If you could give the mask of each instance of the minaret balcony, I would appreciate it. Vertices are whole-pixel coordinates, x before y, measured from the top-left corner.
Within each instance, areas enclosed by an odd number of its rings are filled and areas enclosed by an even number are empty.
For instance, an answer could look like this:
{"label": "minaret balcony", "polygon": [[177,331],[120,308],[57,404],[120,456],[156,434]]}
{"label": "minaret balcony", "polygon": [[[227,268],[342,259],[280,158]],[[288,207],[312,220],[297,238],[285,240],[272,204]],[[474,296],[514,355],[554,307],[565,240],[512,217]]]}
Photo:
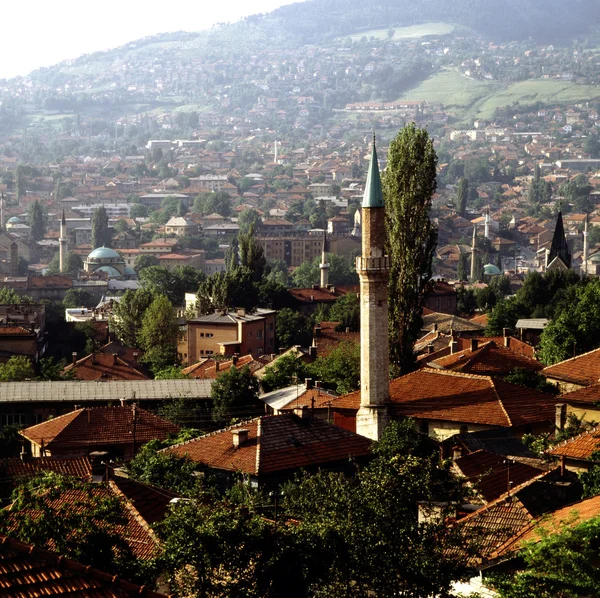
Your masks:
{"label": "minaret balcony", "polygon": [[356,267],[357,271],[385,271],[390,269],[390,260],[389,256],[385,256],[381,257],[370,257],[366,258],[362,257],[356,257]]}

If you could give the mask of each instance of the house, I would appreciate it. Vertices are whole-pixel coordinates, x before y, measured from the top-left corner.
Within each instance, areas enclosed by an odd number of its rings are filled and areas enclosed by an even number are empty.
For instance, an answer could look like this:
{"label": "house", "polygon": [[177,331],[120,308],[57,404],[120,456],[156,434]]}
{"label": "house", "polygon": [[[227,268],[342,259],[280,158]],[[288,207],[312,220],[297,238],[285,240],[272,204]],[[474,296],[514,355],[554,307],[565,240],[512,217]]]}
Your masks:
{"label": "house", "polygon": [[151,440],[164,440],[170,435],[179,433],[178,426],[134,405],[128,406],[93,408],[81,408],[20,431],[21,435],[31,443],[33,457],[69,455],[85,455],[97,451],[107,451],[112,458],[130,460],[142,445]]}
{"label": "house", "polygon": [[591,467],[600,465],[600,426],[597,426],[592,429],[582,433],[559,444],[547,451],[548,456],[560,459],[561,466],[578,473],[584,471],[588,471]]}
{"label": "house", "polygon": [[196,235],[199,231],[199,226],[190,220],[184,217],[179,217],[173,216],[165,225],[165,233],[169,235],[183,236]]}
{"label": "house", "polygon": [[[453,435],[499,427],[509,429],[518,437],[526,433],[541,433],[553,430],[556,400],[553,396],[487,376],[467,374],[424,368],[391,381],[389,385],[390,404],[389,409],[391,420],[413,417],[424,432],[441,441]],[[356,416],[360,406],[360,390],[333,400],[332,407],[335,423],[349,430],[356,430]]]}
{"label": "house", "polygon": [[592,385],[600,380],[600,349],[596,349],[591,351],[544,368],[541,373],[551,382],[557,384],[562,392],[565,393]]}
{"label": "house", "polygon": [[434,312],[453,315],[456,313],[457,301],[457,293],[455,288],[444,280],[438,280],[431,283],[424,293],[422,305]]}
{"label": "house", "polygon": [[253,372],[263,367],[264,363],[255,359],[251,354],[240,357],[234,354],[230,360],[224,361],[219,359],[209,358],[205,358],[181,370],[183,374],[195,379],[214,379],[224,372],[233,367],[240,369],[247,367]]}
{"label": "house", "polygon": [[260,308],[251,313],[241,308],[234,312],[219,310],[212,314],[201,316],[187,321],[186,331],[178,346],[178,353],[183,363],[195,363],[205,357],[215,355],[244,355],[248,354],[259,355],[273,353],[275,348],[275,333],[276,311]]}
{"label": "house", "polygon": [[306,408],[312,416],[328,421],[332,424],[332,413],[330,408],[332,404],[332,399],[338,396],[336,393],[321,387],[321,381],[316,381],[313,386],[313,380],[306,379],[303,384],[295,384],[260,395],[259,399],[265,403],[268,413],[276,415],[292,411],[299,408]]}
{"label": "house", "polygon": [[559,402],[565,405],[565,417],[568,415],[574,415],[588,424],[595,425],[596,422],[600,422],[600,383],[596,383],[582,388],[561,394],[558,398]]}
{"label": "house", "polygon": [[73,363],[63,368],[66,374],[70,373],[77,380],[97,381],[120,380],[147,380],[150,378],[140,369],[138,369],[123,359],[116,353],[112,354],[103,351],[99,351],[77,360],[75,353]]}
{"label": "house", "polygon": [[80,595],[109,596],[118,596],[122,598],[134,598],[142,595],[148,598],[167,598],[166,595],[155,592],[94,568],[79,563],[55,553],[0,535],[0,585],[3,589],[3,595],[8,598],[16,598],[35,595],[56,596],[72,594],[74,587]]}
{"label": "house", "polygon": [[470,320],[446,313],[432,312],[425,310],[422,319],[423,323],[421,331],[423,336],[432,330],[446,334],[450,334],[457,333],[461,336],[468,337],[479,336],[483,333],[485,326],[474,321]]}
{"label": "house", "polygon": [[7,361],[12,355],[24,356],[36,362],[44,355],[46,348],[46,314],[44,305],[36,304],[23,304],[11,305],[0,305],[0,361]]}
{"label": "house", "polygon": [[372,442],[368,439],[316,418],[310,417],[307,409],[300,408],[291,413],[275,416],[264,416],[164,449],[163,453],[189,457],[203,470],[209,470],[218,475],[228,484],[240,474],[254,487],[272,487],[288,479],[301,470],[314,471],[320,469],[347,470],[353,467],[350,459],[364,460],[370,458]]}
{"label": "house", "polygon": [[324,288],[319,285],[314,285],[309,288],[292,288],[288,290],[293,300],[294,308],[307,315],[314,313],[320,306],[331,306],[341,297],[349,293],[359,294],[359,286],[349,285],[340,286],[328,285]]}

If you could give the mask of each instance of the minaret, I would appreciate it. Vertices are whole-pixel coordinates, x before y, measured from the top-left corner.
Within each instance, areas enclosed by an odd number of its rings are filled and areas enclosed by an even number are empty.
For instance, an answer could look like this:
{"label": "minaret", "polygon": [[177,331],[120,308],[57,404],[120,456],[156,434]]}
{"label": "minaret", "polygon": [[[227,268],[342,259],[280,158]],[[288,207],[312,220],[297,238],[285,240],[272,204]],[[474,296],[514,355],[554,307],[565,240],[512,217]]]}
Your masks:
{"label": "minaret", "polygon": [[4,208],[5,202],[4,193],[2,192],[0,200],[0,229],[4,229]]}
{"label": "minaret", "polygon": [[389,257],[384,255],[386,234],[384,203],[374,137],[371,158],[362,206],[362,256],[357,258],[357,270],[360,281],[360,293],[361,397],[361,406],[357,414],[356,425],[357,433],[378,441],[389,421],[388,405],[389,401],[389,349],[388,326],[388,286],[390,262]]}
{"label": "minaret", "polygon": [[61,273],[65,271],[68,238],[67,237],[67,230],[65,214],[64,209],[63,209],[60,227],[59,250],[59,257],[60,271]]}
{"label": "minaret", "polygon": [[320,287],[325,289],[328,285],[329,275],[329,271],[330,265],[327,260],[328,245],[327,238],[327,233],[325,230],[324,232],[322,250],[322,254],[320,266]]}
{"label": "minaret", "polygon": [[485,215],[484,235],[486,239],[490,239],[490,221],[489,210]]}
{"label": "minaret", "polygon": [[583,267],[582,269],[586,276],[588,273],[588,265],[589,243],[589,236],[588,225],[589,215],[586,214],[586,216],[583,234]]}
{"label": "minaret", "polygon": [[472,241],[471,252],[471,263],[470,276],[471,282],[475,282],[476,278],[476,250],[477,252],[476,245],[476,236],[477,226],[475,225],[473,229]]}

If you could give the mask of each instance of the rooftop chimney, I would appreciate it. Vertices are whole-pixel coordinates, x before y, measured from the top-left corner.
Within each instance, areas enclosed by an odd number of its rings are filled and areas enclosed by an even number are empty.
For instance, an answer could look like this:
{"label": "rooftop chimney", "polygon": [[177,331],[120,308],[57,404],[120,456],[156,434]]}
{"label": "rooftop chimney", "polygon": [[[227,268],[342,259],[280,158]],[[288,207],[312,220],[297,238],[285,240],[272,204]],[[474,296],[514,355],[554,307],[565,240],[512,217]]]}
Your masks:
{"label": "rooftop chimney", "polygon": [[503,335],[505,338],[509,336],[510,330],[509,328],[503,328]]}
{"label": "rooftop chimney", "polygon": [[305,405],[302,406],[294,407],[293,414],[302,419],[306,419],[309,415],[308,407]]}
{"label": "rooftop chimney", "polygon": [[452,457],[454,461],[462,457],[462,447],[457,445],[453,447],[453,457]]}
{"label": "rooftop chimney", "polygon": [[316,382],[315,380],[315,388],[320,389],[322,386],[322,382],[321,380],[317,380]]}
{"label": "rooftop chimney", "polygon": [[471,352],[473,352],[477,351],[479,347],[478,343],[478,339],[474,338],[472,338],[471,341]]}
{"label": "rooftop chimney", "polygon": [[239,357],[237,354],[234,354],[232,357],[232,363],[235,367],[237,365]]}
{"label": "rooftop chimney", "polygon": [[450,346],[451,354],[454,354],[458,352],[458,342],[454,340],[452,342],[451,340]]}
{"label": "rooftop chimney", "polygon": [[237,449],[241,447],[245,443],[246,443],[248,439],[249,429],[233,429],[232,432],[233,447]]}
{"label": "rooftop chimney", "polygon": [[438,324],[436,323],[434,323],[432,329],[433,332],[437,332],[438,330]]}
{"label": "rooftop chimney", "polygon": [[137,366],[138,359],[139,355],[139,352],[135,351],[133,353],[133,365],[136,366]]}
{"label": "rooftop chimney", "polygon": [[505,347],[509,348],[510,346],[511,337],[509,336],[504,336],[504,347]]}
{"label": "rooftop chimney", "polygon": [[431,343],[429,343],[426,348],[427,348],[427,353],[430,354],[434,353],[435,349],[434,345]]}
{"label": "rooftop chimney", "polygon": [[313,380],[310,378],[306,378],[305,380],[305,384],[306,390],[313,388]]}
{"label": "rooftop chimney", "polygon": [[237,311],[237,315],[241,317],[245,317],[246,315],[246,309],[244,308],[237,308],[236,311]]}
{"label": "rooftop chimney", "polygon": [[564,429],[566,421],[566,412],[567,404],[555,404],[555,426],[557,429],[562,431]]}
{"label": "rooftop chimney", "polygon": [[320,325],[318,325],[314,327],[314,336],[320,336],[321,334],[322,329]]}
{"label": "rooftop chimney", "polygon": [[77,361],[77,352],[72,352],[72,363],[75,365]]}

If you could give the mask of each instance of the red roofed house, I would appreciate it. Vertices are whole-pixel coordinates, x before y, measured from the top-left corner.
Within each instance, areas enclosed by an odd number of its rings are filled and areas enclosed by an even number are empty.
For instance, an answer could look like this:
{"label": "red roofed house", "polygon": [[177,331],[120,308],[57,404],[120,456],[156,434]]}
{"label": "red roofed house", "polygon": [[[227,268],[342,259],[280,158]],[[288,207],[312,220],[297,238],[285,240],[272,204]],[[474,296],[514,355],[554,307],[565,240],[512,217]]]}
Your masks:
{"label": "red roofed house", "polygon": [[[512,429],[518,437],[526,433],[551,432],[554,428],[556,397],[547,394],[487,376],[476,375],[425,368],[391,381],[389,385],[390,415],[392,420],[408,417],[414,418],[420,425],[423,431],[440,440],[455,434],[484,430],[497,427]],[[334,423],[352,431],[356,430],[356,418],[360,403],[360,390],[332,400],[332,409],[334,413]]]}
{"label": "red roofed house", "polygon": [[541,373],[547,378],[549,382],[556,383],[562,392],[568,392],[594,384],[600,380],[600,349],[597,349],[547,367]]}
{"label": "red roofed house", "polygon": [[75,361],[64,369],[65,373],[72,372],[74,378],[80,380],[95,380],[99,381],[116,380],[148,380],[149,378],[144,373],[122,358],[116,353],[112,354],[100,351]]}
{"label": "red roofed house", "polygon": [[19,433],[30,442],[33,456],[88,455],[92,452],[107,451],[112,458],[130,460],[143,444],[155,439],[162,440],[180,431],[178,426],[134,405],[117,407],[85,408],[76,410],[22,430]]}
{"label": "red roofed house", "polygon": [[562,465],[571,470],[576,472],[587,471],[593,466],[600,465],[600,427],[596,427],[592,429],[572,438],[571,438],[548,450],[549,455],[556,458],[560,458]]}
{"label": "red roofed house", "polygon": [[227,428],[163,450],[169,454],[189,457],[201,467],[220,474],[229,482],[236,474],[241,474],[255,486],[277,484],[293,475],[301,469],[311,471],[321,468],[341,470],[351,467],[350,459],[368,459],[371,453],[371,440],[321,420],[308,416],[308,409],[299,409],[292,413],[274,416],[265,416]]}
{"label": "red roofed house", "polygon": [[456,314],[457,304],[457,293],[455,288],[443,280],[433,282],[425,292],[423,298],[423,306],[435,312],[449,314],[453,315]]}

